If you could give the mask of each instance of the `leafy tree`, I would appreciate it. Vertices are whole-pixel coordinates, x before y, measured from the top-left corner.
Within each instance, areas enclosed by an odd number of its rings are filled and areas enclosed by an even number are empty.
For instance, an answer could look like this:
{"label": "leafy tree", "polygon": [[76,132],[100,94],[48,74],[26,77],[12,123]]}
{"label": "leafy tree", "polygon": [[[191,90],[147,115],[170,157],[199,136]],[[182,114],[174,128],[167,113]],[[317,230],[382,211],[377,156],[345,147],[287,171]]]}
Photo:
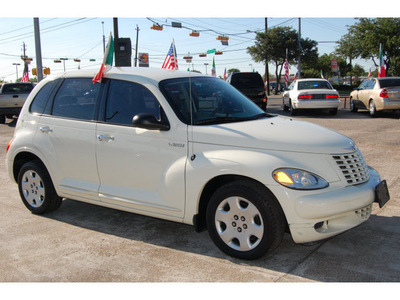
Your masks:
{"label": "leafy tree", "polygon": [[[296,64],[299,55],[298,42],[298,32],[290,27],[284,26],[286,27],[276,27],[267,31],[267,33],[263,32],[257,33],[256,37],[255,46],[248,47],[247,51],[251,56],[254,61],[267,63],[270,62],[275,64],[275,75],[277,79],[277,82],[280,82],[282,71],[286,56],[286,48],[288,52],[287,55],[289,64]],[[318,57],[317,50],[317,42],[306,38],[308,39],[301,39],[302,50],[301,55],[301,61],[305,64],[310,63]],[[275,93],[276,95],[278,91],[278,84]]]}
{"label": "leafy tree", "polygon": [[236,68],[232,68],[227,71],[228,74],[236,72],[240,72],[240,70]]}
{"label": "leafy tree", "polygon": [[379,45],[382,44],[384,57],[384,62],[386,66],[387,73],[389,73],[393,63],[395,67],[394,70],[398,73],[398,69],[400,57],[400,18],[360,18],[356,24],[349,26],[348,33],[339,41],[339,45],[337,51],[348,57],[367,59],[372,59],[377,68],[379,64]]}

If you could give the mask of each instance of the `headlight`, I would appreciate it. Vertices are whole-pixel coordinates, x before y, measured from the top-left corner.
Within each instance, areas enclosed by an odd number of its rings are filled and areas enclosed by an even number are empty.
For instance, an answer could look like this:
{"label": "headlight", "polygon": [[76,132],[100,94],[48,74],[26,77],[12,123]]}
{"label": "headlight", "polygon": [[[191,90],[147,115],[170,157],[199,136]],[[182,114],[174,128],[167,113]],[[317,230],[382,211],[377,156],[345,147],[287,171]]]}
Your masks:
{"label": "headlight", "polygon": [[280,184],[288,188],[304,190],[321,189],[326,187],[329,185],[324,179],[317,175],[303,170],[287,168],[281,168],[283,169],[278,169],[273,172],[273,178]]}

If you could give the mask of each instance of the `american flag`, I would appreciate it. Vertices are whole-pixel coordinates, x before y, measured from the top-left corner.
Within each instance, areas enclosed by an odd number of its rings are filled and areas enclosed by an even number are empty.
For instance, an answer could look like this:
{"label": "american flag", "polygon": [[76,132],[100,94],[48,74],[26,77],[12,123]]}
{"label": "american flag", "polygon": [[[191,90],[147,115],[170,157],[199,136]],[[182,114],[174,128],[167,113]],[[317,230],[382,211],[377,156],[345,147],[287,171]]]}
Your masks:
{"label": "american flag", "polygon": [[24,64],[24,68],[23,75],[21,79],[21,82],[28,82],[29,80],[29,74],[28,65],[26,61]]}
{"label": "american flag", "polygon": [[178,65],[176,51],[174,41],[174,39],[171,44],[171,46],[168,52],[164,62],[162,66],[162,68],[167,69],[177,70],[178,69]]}

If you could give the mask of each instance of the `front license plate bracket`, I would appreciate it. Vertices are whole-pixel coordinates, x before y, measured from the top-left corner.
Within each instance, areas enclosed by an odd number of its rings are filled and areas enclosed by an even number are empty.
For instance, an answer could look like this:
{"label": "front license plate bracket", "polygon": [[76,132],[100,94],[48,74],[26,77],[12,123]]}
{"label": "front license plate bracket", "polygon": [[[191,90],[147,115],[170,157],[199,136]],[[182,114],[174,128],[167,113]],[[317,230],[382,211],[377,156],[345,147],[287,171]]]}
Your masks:
{"label": "front license plate bracket", "polygon": [[388,202],[390,198],[389,191],[388,189],[386,180],[382,180],[376,187],[375,190],[375,202],[379,203],[379,207],[381,208]]}

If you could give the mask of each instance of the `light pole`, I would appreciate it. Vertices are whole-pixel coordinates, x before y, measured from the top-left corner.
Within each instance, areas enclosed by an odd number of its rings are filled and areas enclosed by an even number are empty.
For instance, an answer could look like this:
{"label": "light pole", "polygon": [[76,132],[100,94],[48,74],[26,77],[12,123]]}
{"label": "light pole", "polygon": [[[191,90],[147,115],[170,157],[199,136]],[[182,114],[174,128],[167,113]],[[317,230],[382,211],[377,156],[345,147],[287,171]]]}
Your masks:
{"label": "light pole", "polygon": [[19,63],[14,63],[12,64],[16,66],[16,82],[18,79],[18,66],[21,64]]}
{"label": "light pole", "polygon": [[65,61],[69,59],[67,58],[60,58],[61,61],[63,61],[64,73],[66,71],[65,66]]}
{"label": "light pole", "polygon": [[206,71],[206,76],[207,74],[207,69],[208,63],[204,63]]}

